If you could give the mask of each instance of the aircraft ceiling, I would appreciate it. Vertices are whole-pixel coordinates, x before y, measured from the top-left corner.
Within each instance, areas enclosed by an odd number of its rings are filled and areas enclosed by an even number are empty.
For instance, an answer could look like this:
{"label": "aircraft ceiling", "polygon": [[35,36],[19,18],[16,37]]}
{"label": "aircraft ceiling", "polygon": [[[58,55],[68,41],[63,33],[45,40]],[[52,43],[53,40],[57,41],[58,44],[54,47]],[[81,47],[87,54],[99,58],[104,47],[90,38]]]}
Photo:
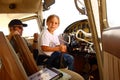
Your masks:
{"label": "aircraft ceiling", "polygon": [[37,12],[42,11],[42,0],[1,0],[0,3],[0,27],[6,27],[10,20],[13,19],[17,18],[20,19],[35,15]]}
{"label": "aircraft ceiling", "polygon": [[0,3],[0,13],[22,13],[20,12],[25,13],[29,13],[38,12],[41,8],[41,0],[1,0]]}

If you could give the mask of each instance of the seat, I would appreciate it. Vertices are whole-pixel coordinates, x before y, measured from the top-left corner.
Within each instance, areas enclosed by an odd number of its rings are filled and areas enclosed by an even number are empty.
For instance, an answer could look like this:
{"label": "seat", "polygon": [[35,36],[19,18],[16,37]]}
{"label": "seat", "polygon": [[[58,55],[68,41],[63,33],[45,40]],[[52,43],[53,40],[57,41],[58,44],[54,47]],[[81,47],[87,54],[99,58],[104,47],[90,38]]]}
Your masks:
{"label": "seat", "polygon": [[24,39],[19,35],[14,35],[13,37],[14,43],[18,52],[17,54],[18,54],[21,61],[28,76],[32,75],[33,74],[39,70],[39,68],[38,68],[36,63],[31,52],[28,47]]}
{"label": "seat", "polygon": [[[65,60],[61,54],[60,56],[55,59],[54,59],[52,63],[53,63],[52,66],[53,67],[58,68],[56,69],[67,68],[67,66]],[[43,66],[52,67],[47,64],[47,63],[50,57],[50,56],[44,54],[40,54],[38,55],[37,64],[39,66]],[[57,59],[57,60],[56,61],[56,59]]]}
{"label": "seat", "polygon": [[48,58],[50,57],[44,54],[39,54],[39,53],[38,49],[33,49],[33,53],[32,51],[34,59],[38,66],[44,66],[42,65],[46,66]]}
{"label": "seat", "polygon": [[102,36],[102,40],[103,54],[103,74],[104,80],[120,80],[120,27],[116,27],[112,28],[108,28],[103,31]]}
{"label": "seat", "polygon": [[[18,54],[20,54],[22,59],[23,59],[24,63],[23,65],[26,70],[27,68],[26,72],[27,70],[29,74],[30,72],[29,76],[30,75],[40,70],[40,68],[39,70],[37,65],[36,65],[32,55],[31,54],[31,53],[27,45],[24,41],[22,37],[19,35],[15,35],[14,37],[14,41],[16,45],[16,46],[19,50],[20,53]],[[71,75],[71,79],[69,80],[84,80],[82,76],[75,72],[67,69],[59,69],[62,71],[70,75]],[[62,80],[61,78],[60,80]]]}
{"label": "seat", "polygon": [[0,80],[28,80],[27,77],[27,76],[26,72],[25,72],[23,67],[20,61],[12,47],[4,35],[3,32],[0,32],[0,50],[1,48],[0,53]]}
{"label": "seat", "polygon": [[45,55],[38,55],[37,62],[38,67],[40,65],[41,66],[42,65],[46,66],[47,62],[47,61],[49,58],[49,56]]}

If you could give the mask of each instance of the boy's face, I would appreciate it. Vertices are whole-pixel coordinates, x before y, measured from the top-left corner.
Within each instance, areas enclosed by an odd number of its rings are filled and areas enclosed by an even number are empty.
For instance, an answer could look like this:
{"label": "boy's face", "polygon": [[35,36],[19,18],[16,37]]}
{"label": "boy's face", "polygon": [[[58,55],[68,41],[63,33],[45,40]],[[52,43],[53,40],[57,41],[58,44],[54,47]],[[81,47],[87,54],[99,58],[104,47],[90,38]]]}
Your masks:
{"label": "boy's face", "polygon": [[48,29],[50,32],[54,32],[58,27],[59,26],[59,22],[58,18],[54,17],[50,19],[47,23]]}

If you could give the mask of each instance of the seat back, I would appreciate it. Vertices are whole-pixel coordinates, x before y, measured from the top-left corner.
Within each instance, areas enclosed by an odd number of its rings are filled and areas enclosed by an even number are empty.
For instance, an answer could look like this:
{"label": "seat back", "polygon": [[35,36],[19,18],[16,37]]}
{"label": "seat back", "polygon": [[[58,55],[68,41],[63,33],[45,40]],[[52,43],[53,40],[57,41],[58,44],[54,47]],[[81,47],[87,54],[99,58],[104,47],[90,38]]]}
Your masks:
{"label": "seat back", "polygon": [[25,72],[23,67],[16,54],[12,47],[4,35],[3,32],[0,32],[0,80],[27,80],[27,77],[26,72]]}
{"label": "seat back", "polygon": [[18,54],[20,59],[27,74],[29,76],[33,74],[39,70],[36,63],[30,50],[29,49],[27,44],[23,38],[19,35],[16,35],[13,37],[14,43],[17,48],[18,53],[16,54]]}
{"label": "seat back", "polygon": [[102,35],[102,41],[103,45],[102,43],[103,47],[103,60],[104,58],[103,62],[104,62],[103,64],[103,68],[104,80],[120,80],[120,27],[115,27],[117,28],[110,28],[105,30]]}

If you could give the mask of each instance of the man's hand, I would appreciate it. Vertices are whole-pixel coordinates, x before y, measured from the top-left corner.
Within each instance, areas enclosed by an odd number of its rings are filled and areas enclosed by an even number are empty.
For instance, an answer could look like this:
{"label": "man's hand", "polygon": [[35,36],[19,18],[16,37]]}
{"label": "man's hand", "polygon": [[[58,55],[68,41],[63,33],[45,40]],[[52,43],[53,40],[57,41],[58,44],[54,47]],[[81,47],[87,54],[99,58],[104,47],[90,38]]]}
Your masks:
{"label": "man's hand", "polygon": [[14,30],[13,35],[19,35],[21,34],[17,31],[15,31]]}
{"label": "man's hand", "polygon": [[8,40],[12,40],[10,39],[15,35],[19,35],[21,34],[17,31],[11,31],[9,35],[7,36]]}
{"label": "man's hand", "polygon": [[34,35],[34,40],[37,41],[38,39],[38,35],[39,37],[38,33],[34,33],[33,37]]}

